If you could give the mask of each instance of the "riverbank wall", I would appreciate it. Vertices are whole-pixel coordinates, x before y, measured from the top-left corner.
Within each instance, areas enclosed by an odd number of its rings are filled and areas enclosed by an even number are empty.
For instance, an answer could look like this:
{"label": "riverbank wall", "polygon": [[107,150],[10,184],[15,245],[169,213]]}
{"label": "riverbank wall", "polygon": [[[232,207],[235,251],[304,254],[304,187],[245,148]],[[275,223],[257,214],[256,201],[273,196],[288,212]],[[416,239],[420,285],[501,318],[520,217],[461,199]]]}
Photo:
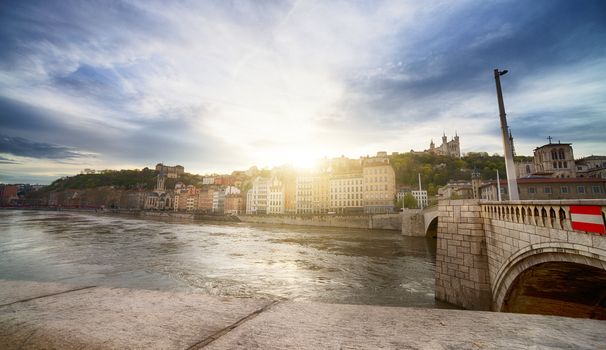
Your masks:
{"label": "riverbank wall", "polygon": [[[403,227],[409,227],[406,225],[403,226],[402,213],[390,214],[356,215],[242,215],[238,216],[232,215],[211,215],[207,214],[167,211],[152,211],[120,209],[69,209],[63,208],[58,211],[86,212],[107,215],[119,215],[143,218],[163,218],[185,220],[193,220],[227,222],[242,222],[260,224],[291,225],[302,226],[332,227],[389,230],[402,231]],[[44,208],[11,208],[19,210],[46,210],[55,211],[58,209]]]}
{"label": "riverbank wall", "polygon": [[401,232],[402,226],[402,218],[400,214],[376,214],[372,215],[245,215],[237,216],[241,222],[283,225],[312,226],[370,229],[396,230]]}
{"label": "riverbank wall", "polygon": [[77,286],[55,283],[0,280],[0,342],[2,349],[268,349],[527,349],[599,349],[604,347],[605,321],[548,316],[460,310],[332,304],[304,301],[239,298],[198,294],[81,285]]}

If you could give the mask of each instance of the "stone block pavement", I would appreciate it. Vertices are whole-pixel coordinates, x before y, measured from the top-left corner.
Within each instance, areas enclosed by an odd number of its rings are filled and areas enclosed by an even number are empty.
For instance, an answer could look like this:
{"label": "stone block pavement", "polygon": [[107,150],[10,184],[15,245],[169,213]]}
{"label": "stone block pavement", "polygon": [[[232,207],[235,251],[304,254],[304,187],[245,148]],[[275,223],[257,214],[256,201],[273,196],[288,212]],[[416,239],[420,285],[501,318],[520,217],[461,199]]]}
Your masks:
{"label": "stone block pavement", "polygon": [[0,349],[284,349],[551,349],[606,349],[606,321],[545,316],[472,311],[329,304],[311,302],[260,300],[216,297],[197,294],[87,286],[74,286],[51,283],[0,280]]}

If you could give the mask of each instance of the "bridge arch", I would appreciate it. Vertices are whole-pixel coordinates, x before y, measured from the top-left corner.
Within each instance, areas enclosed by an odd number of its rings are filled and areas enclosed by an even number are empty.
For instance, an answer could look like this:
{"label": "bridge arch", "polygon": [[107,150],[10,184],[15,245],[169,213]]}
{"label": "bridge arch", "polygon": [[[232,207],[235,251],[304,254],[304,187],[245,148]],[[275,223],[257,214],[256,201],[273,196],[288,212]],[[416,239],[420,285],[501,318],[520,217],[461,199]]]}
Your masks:
{"label": "bridge arch", "polygon": [[437,207],[431,207],[426,209],[425,209],[423,213],[424,227],[424,232],[426,236],[430,234],[430,229],[434,229],[436,230],[431,232],[437,232],[437,228],[439,213]]}
{"label": "bridge arch", "polygon": [[[578,245],[560,242],[550,242],[533,245],[520,250],[509,258],[502,266],[497,273],[493,284],[493,311],[500,311],[534,313],[543,313],[563,316],[582,317],[606,318],[606,251],[601,249],[586,247],[580,250]],[[579,294],[579,288],[585,289]]]}

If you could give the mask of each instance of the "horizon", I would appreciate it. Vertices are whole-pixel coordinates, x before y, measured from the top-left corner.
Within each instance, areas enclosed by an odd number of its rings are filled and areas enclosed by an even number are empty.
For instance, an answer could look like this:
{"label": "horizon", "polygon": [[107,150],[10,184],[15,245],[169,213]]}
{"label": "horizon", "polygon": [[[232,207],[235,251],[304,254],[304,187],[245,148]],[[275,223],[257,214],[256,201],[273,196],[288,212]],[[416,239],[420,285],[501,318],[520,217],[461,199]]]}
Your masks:
{"label": "horizon", "polygon": [[305,169],[324,157],[358,157],[382,151],[403,153],[426,150],[431,139],[439,146],[442,134],[460,137],[461,153],[480,152],[503,154],[493,68],[510,70],[501,80],[508,120],[518,155],[532,155],[532,150],[547,143],[547,136],[573,146],[576,157],[605,154],[606,105],[606,3],[602,1],[502,1],[488,3],[470,0],[453,3],[437,1],[423,3],[392,1],[317,2],[303,1],[216,3],[212,2],[168,4],[152,1],[82,3],[67,1],[20,2],[8,0],[0,5],[0,183],[29,183],[48,184],[59,177],[76,175],[84,169],[139,169],[157,164],[181,165],[192,174],[227,173],[256,166],[262,169],[288,164]]}

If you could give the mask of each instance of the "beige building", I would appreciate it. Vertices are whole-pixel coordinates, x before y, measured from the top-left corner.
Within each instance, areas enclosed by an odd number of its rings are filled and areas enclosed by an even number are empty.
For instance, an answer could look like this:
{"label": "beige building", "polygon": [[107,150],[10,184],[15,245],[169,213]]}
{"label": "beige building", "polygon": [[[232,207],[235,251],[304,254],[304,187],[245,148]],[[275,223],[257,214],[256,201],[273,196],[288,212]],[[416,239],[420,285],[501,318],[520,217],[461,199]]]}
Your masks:
{"label": "beige building", "polygon": [[180,186],[175,190],[174,199],[174,211],[194,211],[198,210],[198,206],[199,200],[200,190],[196,188],[192,185],[186,186]]}
{"label": "beige building", "polygon": [[173,166],[167,166],[162,163],[158,163],[155,168],[160,174],[163,174],[169,178],[178,178],[182,175],[184,174],[184,167],[179,165]]}
{"label": "beige building", "polygon": [[463,180],[451,180],[444,186],[438,189],[438,199],[452,199],[456,198],[461,199],[466,199],[473,198],[473,189],[471,181]]}
{"label": "beige building", "polygon": [[363,186],[363,204],[365,213],[389,213],[394,212],[394,204],[396,192],[395,185],[395,172],[390,164],[389,159],[385,152],[378,152],[376,157],[362,157],[362,164]]}
{"label": "beige building", "polygon": [[546,176],[554,178],[576,178],[576,173],[575,162],[572,148],[570,143],[550,143],[534,149],[534,158],[535,170],[534,175]]}
{"label": "beige building", "polygon": [[326,173],[302,176],[298,176],[296,180],[295,196],[296,200],[296,214],[324,214],[328,212],[330,204],[329,177]]}
{"label": "beige building", "polygon": [[576,168],[577,174],[580,177],[599,178],[606,179],[606,156],[597,156],[593,155],[591,156],[585,157],[575,161]]}
{"label": "beige building", "polygon": [[285,210],[284,208],[286,214],[296,214],[296,177],[287,177],[282,179],[282,181],[284,188],[284,204]]}
{"label": "beige building", "polygon": [[516,173],[516,177],[518,178],[522,178],[529,177],[536,172],[534,161],[524,161],[522,162],[515,162]]}
{"label": "beige building", "polygon": [[330,191],[330,211],[337,213],[354,213],[363,212],[363,206],[364,202],[363,197],[364,192],[363,187],[364,179],[361,172],[357,173],[335,175],[331,177],[329,181]]}
{"label": "beige building", "polygon": [[214,193],[216,189],[214,186],[204,186],[206,187],[199,191],[198,198],[198,210],[205,213],[212,213],[213,203]]}
{"label": "beige building", "polygon": [[224,204],[224,214],[229,215],[239,215],[245,213],[245,202],[241,194],[226,194]]}
{"label": "beige building", "polygon": [[295,200],[296,204],[296,214],[312,214],[312,192],[313,176],[298,176],[296,179]]}

